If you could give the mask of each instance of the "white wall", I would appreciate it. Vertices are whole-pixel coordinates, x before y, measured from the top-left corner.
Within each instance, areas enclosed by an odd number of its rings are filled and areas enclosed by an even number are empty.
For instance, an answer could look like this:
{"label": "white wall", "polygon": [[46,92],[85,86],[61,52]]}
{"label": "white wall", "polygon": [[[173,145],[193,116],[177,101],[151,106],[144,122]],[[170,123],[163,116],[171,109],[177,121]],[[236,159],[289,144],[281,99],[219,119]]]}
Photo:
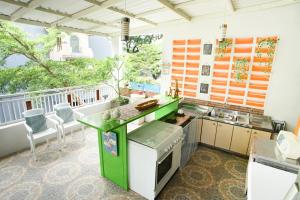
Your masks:
{"label": "white wall", "polygon": [[[300,49],[300,4],[294,4],[292,5],[279,7],[261,11],[256,11],[233,14],[225,18],[228,25],[227,37],[238,37],[267,36],[278,35],[280,39],[273,67],[272,77],[270,83],[270,89],[266,101],[265,114],[273,117],[273,118],[287,121],[290,130],[295,126],[297,118],[300,117]],[[172,44],[172,39],[180,39],[201,38],[203,42],[213,42],[216,38],[218,34],[218,28],[220,24],[224,22],[224,17],[207,17],[198,17],[191,22],[178,22],[171,24],[164,24],[152,30],[142,31],[144,33],[162,32],[164,35],[164,44],[163,48],[164,56],[164,62],[171,62]]]}

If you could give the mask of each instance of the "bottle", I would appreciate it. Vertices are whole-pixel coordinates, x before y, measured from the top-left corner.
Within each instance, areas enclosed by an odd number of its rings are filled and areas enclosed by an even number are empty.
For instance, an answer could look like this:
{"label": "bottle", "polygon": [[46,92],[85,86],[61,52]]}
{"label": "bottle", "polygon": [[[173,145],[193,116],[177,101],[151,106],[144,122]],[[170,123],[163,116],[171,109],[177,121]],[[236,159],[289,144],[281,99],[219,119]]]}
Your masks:
{"label": "bottle", "polygon": [[211,112],[211,116],[214,117],[216,114],[214,108]]}

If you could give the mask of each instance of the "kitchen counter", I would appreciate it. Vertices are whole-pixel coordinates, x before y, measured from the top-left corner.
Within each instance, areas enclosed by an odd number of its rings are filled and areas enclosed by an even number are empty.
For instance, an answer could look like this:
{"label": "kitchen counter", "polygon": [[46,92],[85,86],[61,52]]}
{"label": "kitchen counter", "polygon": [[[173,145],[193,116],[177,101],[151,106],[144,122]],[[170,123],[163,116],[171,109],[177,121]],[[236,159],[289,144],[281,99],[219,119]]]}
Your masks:
{"label": "kitchen counter", "polygon": [[279,151],[276,145],[276,141],[274,140],[259,139],[255,139],[253,145],[251,152],[251,158],[255,160],[255,162],[261,163],[276,168],[291,172],[296,173],[300,170],[300,166],[297,162],[296,160],[290,159],[285,159]]}
{"label": "kitchen counter", "polygon": [[[97,130],[98,134],[99,157],[100,163],[100,172],[102,176],[110,180],[114,183],[118,185],[125,190],[128,190],[128,160],[127,137],[128,133],[127,124],[133,121],[152,113],[154,114],[156,120],[160,119],[165,116],[176,111],[178,108],[179,98],[174,99],[170,97],[161,97],[159,100],[158,105],[144,111],[139,111],[135,108],[136,104],[130,104],[119,107],[121,116],[119,118],[106,120],[104,118],[104,113],[98,113],[88,116],[82,118],[78,121],[85,125],[93,128]],[[143,100],[146,101],[147,99]]]}
{"label": "kitchen counter", "polygon": [[273,132],[273,129],[272,120],[270,116],[266,116],[250,114],[250,124],[254,130],[255,129],[269,132]]}
{"label": "kitchen counter", "polygon": [[183,103],[178,106],[185,111],[184,112],[184,113],[192,116],[200,118],[208,114],[213,108],[213,107],[202,106],[193,104]]}
{"label": "kitchen counter", "polygon": [[[181,106],[185,113],[195,116],[195,115],[199,118],[201,118],[215,121],[243,127],[247,128],[251,128],[272,133],[273,131],[272,121],[271,117],[267,116],[257,115],[239,112],[225,109],[213,108],[214,107],[201,106],[193,104],[189,104],[183,103]],[[232,119],[228,119],[223,117],[213,116],[212,117],[209,113],[214,109],[219,110],[221,110],[227,113],[227,112],[231,112],[233,113],[237,116],[236,120]],[[239,121],[239,119],[244,119],[243,121]]]}
{"label": "kitchen counter", "polygon": [[133,104],[129,104],[118,107],[120,110],[121,115],[119,118],[106,120],[103,118],[104,112],[91,115],[89,115],[78,120],[80,122],[91,127],[107,132],[127,124],[135,120],[145,116],[156,111],[161,111],[161,109],[166,108],[172,104],[175,103],[177,109],[177,105],[178,99],[168,98],[170,97],[163,97],[158,103],[158,105],[150,109],[148,109],[144,111],[139,111],[134,107],[138,104],[142,102],[135,103]]}

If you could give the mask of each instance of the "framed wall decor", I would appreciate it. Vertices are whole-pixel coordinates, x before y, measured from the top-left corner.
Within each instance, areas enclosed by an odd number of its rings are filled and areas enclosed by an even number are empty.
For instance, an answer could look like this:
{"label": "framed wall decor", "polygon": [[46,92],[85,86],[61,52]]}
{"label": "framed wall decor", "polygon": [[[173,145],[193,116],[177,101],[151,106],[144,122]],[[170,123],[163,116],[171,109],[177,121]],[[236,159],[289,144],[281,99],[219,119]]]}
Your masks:
{"label": "framed wall decor", "polygon": [[205,83],[201,83],[200,86],[200,93],[208,94],[209,84]]}
{"label": "framed wall decor", "polygon": [[210,67],[211,69],[210,65],[202,65],[201,75],[204,76],[210,76]]}
{"label": "framed wall decor", "polygon": [[206,55],[211,55],[212,53],[212,44],[204,44],[203,50],[203,54]]}
{"label": "framed wall decor", "polygon": [[118,152],[117,139],[117,134],[113,132],[104,132],[102,135],[103,142],[105,151],[113,155],[114,156],[118,156]]}

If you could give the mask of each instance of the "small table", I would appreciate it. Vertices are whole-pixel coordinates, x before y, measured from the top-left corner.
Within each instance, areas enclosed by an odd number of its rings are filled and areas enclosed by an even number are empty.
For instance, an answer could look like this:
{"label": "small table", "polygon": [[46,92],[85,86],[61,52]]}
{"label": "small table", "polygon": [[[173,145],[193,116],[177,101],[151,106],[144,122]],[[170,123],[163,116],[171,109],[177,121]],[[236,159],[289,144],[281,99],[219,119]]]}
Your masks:
{"label": "small table", "polygon": [[[87,126],[97,129],[98,135],[98,140],[100,163],[100,172],[101,176],[105,177],[125,190],[128,190],[128,164],[127,141],[127,124],[135,120],[145,116],[152,113],[155,113],[155,120],[159,119],[178,109],[179,100],[178,98],[174,99],[170,97],[163,97],[157,106],[141,112],[135,109],[136,104],[130,104],[119,107],[121,114],[120,118],[116,119],[104,120],[103,117],[103,113],[98,113],[84,117],[78,121]],[[103,134],[108,132],[113,132],[116,136],[116,141],[117,155],[113,155],[105,149],[103,138]]]}

